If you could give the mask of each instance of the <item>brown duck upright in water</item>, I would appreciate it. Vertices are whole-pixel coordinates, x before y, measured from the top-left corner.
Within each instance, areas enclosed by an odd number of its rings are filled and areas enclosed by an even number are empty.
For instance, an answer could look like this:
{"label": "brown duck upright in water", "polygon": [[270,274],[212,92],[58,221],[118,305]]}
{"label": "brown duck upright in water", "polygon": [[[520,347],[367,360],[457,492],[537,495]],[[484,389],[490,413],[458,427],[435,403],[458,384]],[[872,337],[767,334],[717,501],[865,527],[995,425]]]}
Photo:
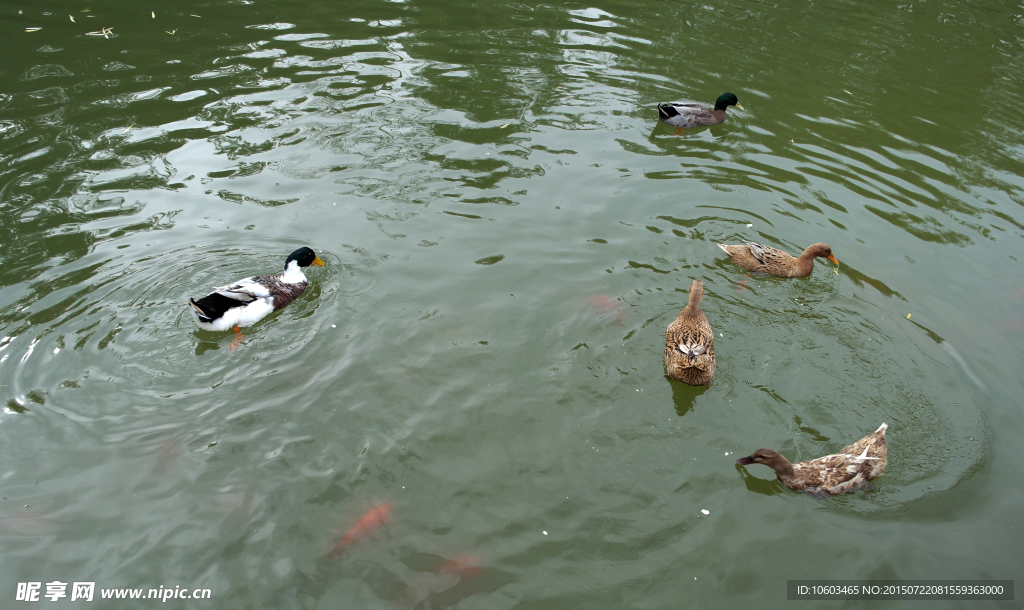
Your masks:
{"label": "brown duck upright in water", "polygon": [[883,473],[887,465],[887,448],[885,438],[887,424],[883,423],[877,430],[843,449],[838,453],[803,462],[792,464],[783,456],[774,450],[763,448],[751,455],[737,460],[738,465],[763,464],[774,469],[778,479],[787,487],[819,498],[873,487],[869,481]]}
{"label": "brown duck upright in water", "polygon": [[694,386],[707,385],[712,381],[716,367],[716,363],[713,346],[714,340],[713,331],[705,315],[699,307],[703,292],[703,282],[698,279],[692,282],[689,294],[688,305],[680,311],[676,318],[666,329],[666,346],[664,352],[665,363],[668,374],[672,378]]}
{"label": "brown duck upright in water", "polygon": [[741,245],[735,245],[717,244],[721,249],[726,252],[734,263],[751,271],[786,277],[803,277],[809,275],[813,269],[814,258],[822,256],[839,266],[839,262],[832,253],[831,249],[826,243],[817,243],[810,246],[798,257],[794,257],[781,250],[748,241]]}

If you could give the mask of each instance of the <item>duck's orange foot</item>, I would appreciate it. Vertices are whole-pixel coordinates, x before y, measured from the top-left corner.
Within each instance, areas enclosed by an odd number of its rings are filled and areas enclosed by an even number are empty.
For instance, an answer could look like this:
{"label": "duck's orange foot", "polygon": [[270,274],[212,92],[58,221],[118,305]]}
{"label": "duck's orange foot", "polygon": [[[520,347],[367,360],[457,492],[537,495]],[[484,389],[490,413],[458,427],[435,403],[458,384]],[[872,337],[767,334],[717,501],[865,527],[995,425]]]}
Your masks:
{"label": "duck's orange foot", "polygon": [[745,278],[742,282],[737,283],[735,287],[738,291],[744,291],[746,288],[750,278],[750,274],[747,274]]}
{"label": "duck's orange foot", "polygon": [[233,351],[237,349],[242,343],[244,339],[244,336],[239,326],[234,327],[235,336],[229,344],[229,348]]}

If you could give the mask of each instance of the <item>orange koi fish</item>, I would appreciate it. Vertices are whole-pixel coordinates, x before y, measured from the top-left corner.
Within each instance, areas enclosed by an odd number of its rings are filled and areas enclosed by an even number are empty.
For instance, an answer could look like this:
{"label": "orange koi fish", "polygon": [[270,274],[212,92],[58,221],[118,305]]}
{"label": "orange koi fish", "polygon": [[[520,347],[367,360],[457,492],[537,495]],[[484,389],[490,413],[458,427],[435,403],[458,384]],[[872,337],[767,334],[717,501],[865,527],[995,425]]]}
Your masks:
{"label": "orange koi fish", "polygon": [[609,324],[619,326],[623,324],[626,316],[624,312],[618,308],[615,300],[605,295],[595,295],[587,298],[587,304],[608,316],[609,320]]}
{"label": "orange koi fish", "polygon": [[345,534],[339,542],[334,545],[330,551],[331,556],[338,556],[347,546],[364,539],[371,535],[388,521],[392,508],[392,503],[383,503],[374,507],[364,514],[358,520]]}
{"label": "orange koi fish", "polygon": [[460,555],[449,560],[432,569],[433,572],[441,574],[456,574],[464,578],[470,578],[478,574],[482,571],[482,561],[479,557],[468,555]]}

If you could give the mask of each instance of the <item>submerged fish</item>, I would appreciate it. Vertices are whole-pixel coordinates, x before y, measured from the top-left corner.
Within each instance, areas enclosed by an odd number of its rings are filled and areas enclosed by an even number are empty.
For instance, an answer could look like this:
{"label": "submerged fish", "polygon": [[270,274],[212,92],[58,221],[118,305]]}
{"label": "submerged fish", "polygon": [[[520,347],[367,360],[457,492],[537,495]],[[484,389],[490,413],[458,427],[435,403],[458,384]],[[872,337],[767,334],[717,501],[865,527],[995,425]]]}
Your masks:
{"label": "submerged fish", "polygon": [[392,503],[383,503],[374,507],[364,514],[358,520],[330,550],[330,555],[336,556],[342,552],[347,546],[364,539],[371,535],[388,521],[392,508]]}
{"label": "submerged fish", "polygon": [[592,307],[606,314],[609,318],[609,324],[618,326],[623,324],[625,320],[625,312],[621,311],[618,307],[615,300],[605,295],[595,295],[587,298],[587,303]]}
{"label": "submerged fish", "polygon": [[443,574],[456,574],[464,578],[470,578],[480,573],[482,569],[482,561],[479,557],[468,555],[459,555],[439,565],[431,570],[436,573]]}

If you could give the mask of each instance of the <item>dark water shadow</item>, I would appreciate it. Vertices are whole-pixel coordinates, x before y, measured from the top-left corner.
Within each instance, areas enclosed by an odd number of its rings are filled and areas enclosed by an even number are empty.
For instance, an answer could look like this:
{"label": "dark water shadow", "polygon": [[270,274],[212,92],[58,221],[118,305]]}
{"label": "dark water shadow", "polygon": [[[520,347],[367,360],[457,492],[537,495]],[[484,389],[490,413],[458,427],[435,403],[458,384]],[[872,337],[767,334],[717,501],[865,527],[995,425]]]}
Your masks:
{"label": "dark water shadow", "polygon": [[734,466],[748,490],[760,494],[770,496],[777,495],[786,491],[786,489],[778,479],[767,480],[756,477],[750,474],[744,466],[737,464]]}
{"label": "dark water shadow", "polygon": [[418,610],[430,610],[454,607],[464,600],[478,593],[491,593],[516,580],[512,574],[493,568],[483,568],[472,577],[460,577],[459,581],[453,586],[437,593],[431,594],[416,603],[413,607]]}
{"label": "dark water shadow", "polygon": [[665,378],[671,386],[673,402],[677,415],[681,417],[694,408],[697,399],[708,390],[708,386],[693,386],[674,380],[666,375]]}

